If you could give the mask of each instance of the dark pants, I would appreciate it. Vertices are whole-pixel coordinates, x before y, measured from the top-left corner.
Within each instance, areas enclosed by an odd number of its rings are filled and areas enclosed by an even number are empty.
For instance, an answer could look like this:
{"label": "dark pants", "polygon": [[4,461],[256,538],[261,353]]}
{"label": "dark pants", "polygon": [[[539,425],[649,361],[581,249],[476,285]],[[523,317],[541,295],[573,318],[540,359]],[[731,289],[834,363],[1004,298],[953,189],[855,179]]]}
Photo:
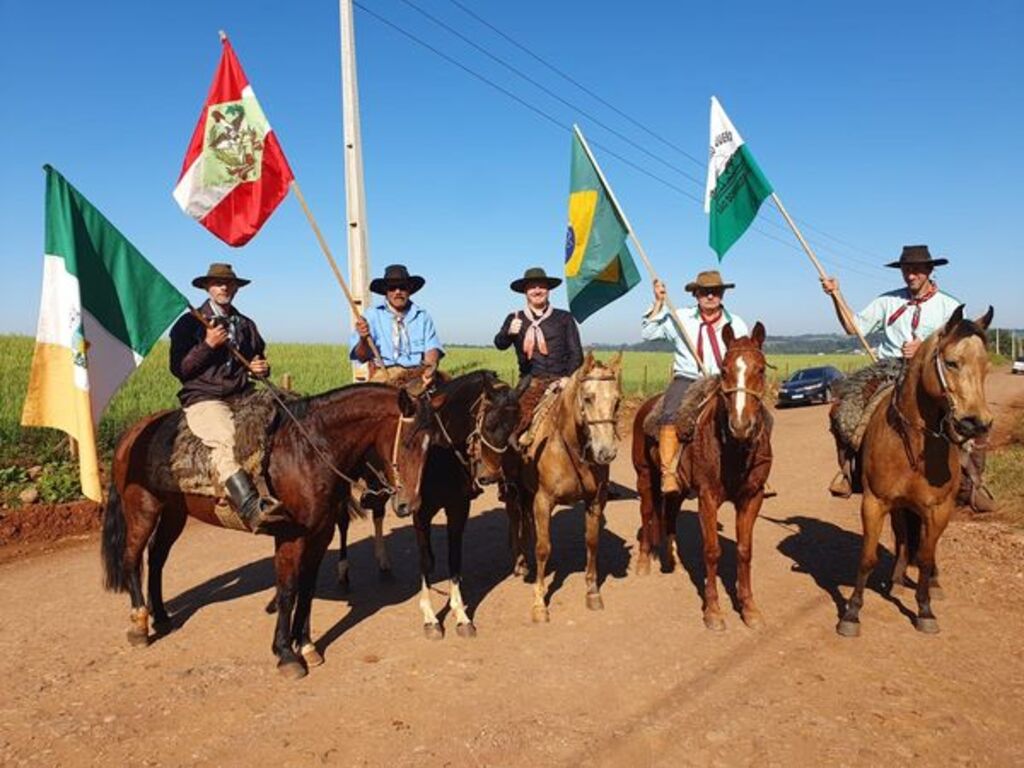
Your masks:
{"label": "dark pants", "polygon": [[684,395],[691,385],[695,383],[694,379],[682,376],[675,376],[671,381],[663,397],[662,408],[657,420],[659,426],[673,425]]}

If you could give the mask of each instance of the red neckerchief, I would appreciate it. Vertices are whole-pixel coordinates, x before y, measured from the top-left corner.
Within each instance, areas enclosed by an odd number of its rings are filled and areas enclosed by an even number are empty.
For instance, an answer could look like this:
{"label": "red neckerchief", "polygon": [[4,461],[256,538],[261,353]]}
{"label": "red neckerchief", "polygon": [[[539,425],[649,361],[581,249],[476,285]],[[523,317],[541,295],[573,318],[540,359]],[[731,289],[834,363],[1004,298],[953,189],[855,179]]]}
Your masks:
{"label": "red neckerchief", "polygon": [[704,362],[703,345],[703,340],[706,335],[709,340],[713,355],[717,365],[721,370],[722,362],[722,358],[714,326],[722,318],[723,312],[721,308],[716,315],[710,320],[705,320],[698,310],[698,317],[701,321],[701,325],[698,331],[697,355],[701,362]]}
{"label": "red neckerchief", "polygon": [[887,321],[887,325],[891,325],[900,317],[904,314],[908,307],[914,307],[914,312],[911,321],[911,325],[912,333],[916,335],[916,331],[920,322],[921,308],[922,304],[938,293],[938,285],[934,281],[930,281],[931,288],[921,296],[909,299],[906,303],[891,314]]}

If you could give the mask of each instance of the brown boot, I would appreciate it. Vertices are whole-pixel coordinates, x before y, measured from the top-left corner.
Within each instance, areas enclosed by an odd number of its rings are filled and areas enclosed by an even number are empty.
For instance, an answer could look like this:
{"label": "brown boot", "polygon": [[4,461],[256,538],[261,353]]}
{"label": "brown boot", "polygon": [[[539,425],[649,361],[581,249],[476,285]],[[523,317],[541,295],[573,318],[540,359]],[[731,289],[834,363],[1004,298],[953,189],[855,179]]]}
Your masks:
{"label": "brown boot", "polygon": [[661,492],[665,495],[680,493],[680,487],[677,472],[678,467],[679,439],[674,425],[662,425],[659,429],[658,445],[661,475]]}

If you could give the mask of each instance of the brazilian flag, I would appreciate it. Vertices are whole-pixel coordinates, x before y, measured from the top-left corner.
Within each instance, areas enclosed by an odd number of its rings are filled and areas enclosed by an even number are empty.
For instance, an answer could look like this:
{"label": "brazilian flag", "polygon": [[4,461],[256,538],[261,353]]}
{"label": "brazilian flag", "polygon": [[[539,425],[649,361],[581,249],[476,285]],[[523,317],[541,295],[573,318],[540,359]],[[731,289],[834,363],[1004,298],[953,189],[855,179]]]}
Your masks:
{"label": "brazilian flag", "polygon": [[579,323],[595,312],[626,293],[640,281],[640,275],[626,244],[628,230],[578,128],[574,127],[571,167],[568,224],[565,248],[565,273],[571,313]]}

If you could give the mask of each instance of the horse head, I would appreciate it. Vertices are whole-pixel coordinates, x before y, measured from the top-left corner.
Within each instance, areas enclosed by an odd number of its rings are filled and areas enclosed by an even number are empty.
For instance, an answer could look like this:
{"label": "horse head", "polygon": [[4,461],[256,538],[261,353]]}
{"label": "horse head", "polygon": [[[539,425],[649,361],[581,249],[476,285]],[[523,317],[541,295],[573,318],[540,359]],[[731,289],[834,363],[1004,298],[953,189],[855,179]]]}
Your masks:
{"label": "horse head", "polygon": [[721,390],[728,404],[728,429],[733,438],[742,442],[748,441],[756,435],[762,418],[766,360],[762,348],[765,337],[765,329],[761,322],[757,322],[749,337],[736,337],[730,323],[723,328],[722,337],[726,347],[721,373]]}
{"label": "horse head", "polygon": [[396,513],[400,516],[412,515],[419,511],[421,500],[421,482],[430,444],[435,439],[436,421],[433,408],[443,406],[445,395],[435,395],[433,404],[430,398],[423,396],[413,399],[404,388],[397,391],[399,415],[390,456],[390,482],[394,489],[392,503]]}
{"label": "horse head", "polygon": [[621,387],[621,351],[607,364],[595,359],[589,351],[583,365],[571,378],[574,391],[576,425],[586,432],[585,453],[588,449],[592,459],[599,464],[611,464],[617,453],[617,419],[622,394]]}
{"label": "horse head", "polygon": [[993,417],[986,400],[984,385],[989,366],[985,332],[992,320],[994,311],[991,305],[983,316],[972,321],[963,317],[965,306],[959,305],[935,339],[933,352],[925,351],[925,359],[920,363],[925,366],[922,382],[927,393],[937,399],[945,399],[948,406],[948,423],[959,438],[958,442],[986,434],[992,426]]}
{"label": "horse head", "polygon": [[520,408],[518,399],[512,389],[492,375],[487,378],[478,408],[475,428],[469,439],[469,451],[475,480],[482,485],[492,484],[503,478],[503,457],[510,444],[513,433],[520,420]]}

